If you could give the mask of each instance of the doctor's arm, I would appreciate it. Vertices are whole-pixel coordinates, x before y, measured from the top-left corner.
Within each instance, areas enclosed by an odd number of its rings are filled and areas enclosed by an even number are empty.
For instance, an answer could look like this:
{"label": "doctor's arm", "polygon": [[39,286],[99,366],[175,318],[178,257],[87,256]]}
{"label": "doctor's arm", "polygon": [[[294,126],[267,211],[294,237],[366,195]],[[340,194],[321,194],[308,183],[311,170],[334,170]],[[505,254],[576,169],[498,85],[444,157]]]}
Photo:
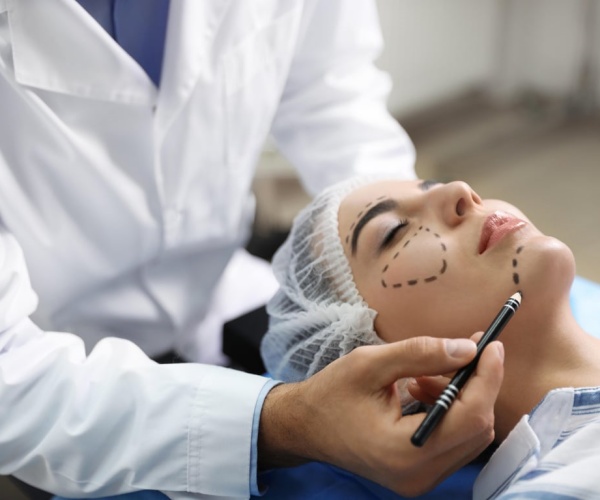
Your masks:
{"label": "doctor's arm", "polygon": [[150,360],[133,343],[119,339],[104,339],[87,355],[82,341],[73,334],[41,331],[28,317],[36,307],[37,299],[31,288],[21,249],[13,237],[0,226],[0,474],[11,475],[43,490],[69,497],[105,496],[139,490],[163,490],[174,496],[197,494],[248,497],[250,493],[250,476],[252,426],[257,398],[268,379],[218,367],[194,364],[160,365]]}
{"label": "doctor's arm", "polygon": [[392,85],[389,76],[376,68],[373,62],[381,52],[383,44],[375,2],[371,0],[360,0],[349,2],[342,0],[314,1],[306,2],[293,60],[272,128],[272,134],[279,149],[298,169],[305,186],[313,194],[327,186],[352,175],[378,172],[403,174],[408,178],[414,178],[414,148],[407,134],[387,110],[386,100]]}

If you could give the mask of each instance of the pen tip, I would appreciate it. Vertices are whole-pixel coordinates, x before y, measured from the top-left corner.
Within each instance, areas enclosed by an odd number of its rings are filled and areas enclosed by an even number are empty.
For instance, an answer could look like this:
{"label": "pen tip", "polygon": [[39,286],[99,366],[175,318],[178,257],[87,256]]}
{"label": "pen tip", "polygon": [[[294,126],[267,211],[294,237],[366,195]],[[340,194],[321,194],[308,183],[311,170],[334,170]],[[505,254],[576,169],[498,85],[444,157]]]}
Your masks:
{"label": "pen tip", "polygon": [[516,300],[520,305],[521,303],[522,297],[522,293],[519,291],[516,292],[516,293],[511,296],[511,300],[512,299]]}

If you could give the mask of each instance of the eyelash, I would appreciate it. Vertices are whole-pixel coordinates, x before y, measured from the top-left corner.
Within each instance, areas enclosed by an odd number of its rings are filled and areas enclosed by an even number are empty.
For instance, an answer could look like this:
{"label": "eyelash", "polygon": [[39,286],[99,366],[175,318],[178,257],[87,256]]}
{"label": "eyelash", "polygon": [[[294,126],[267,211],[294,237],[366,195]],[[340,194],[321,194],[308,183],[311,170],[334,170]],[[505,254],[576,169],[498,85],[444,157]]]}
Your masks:
{"label": "eyelash", "polygon": [[398,231],[402,229],[408,225],[408,220],[404,219],[399,221],[399,223],[386,233],[383,239],[381,247],[382,249],[388,247],[394,239]]}

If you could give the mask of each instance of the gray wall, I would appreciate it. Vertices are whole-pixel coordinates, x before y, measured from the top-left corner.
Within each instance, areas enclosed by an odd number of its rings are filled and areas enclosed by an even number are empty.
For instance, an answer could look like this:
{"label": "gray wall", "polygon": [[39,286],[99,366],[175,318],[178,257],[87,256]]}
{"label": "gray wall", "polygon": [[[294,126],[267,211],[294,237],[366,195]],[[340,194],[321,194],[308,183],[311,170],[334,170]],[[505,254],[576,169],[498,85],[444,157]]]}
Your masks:
{"label": "gray wall", "polygon": [[390,73],[394,82],[394,88],[389,100],[390,110],[398,116],[415,111],[475,87],[485,87],[498,99],[509,100],[524,90],[539,91],[550,97],[568,97],[586,88],[590,90],[593,98],[600,102],[600,0],[377,0],[386,47],[378,62],[380,67]]}

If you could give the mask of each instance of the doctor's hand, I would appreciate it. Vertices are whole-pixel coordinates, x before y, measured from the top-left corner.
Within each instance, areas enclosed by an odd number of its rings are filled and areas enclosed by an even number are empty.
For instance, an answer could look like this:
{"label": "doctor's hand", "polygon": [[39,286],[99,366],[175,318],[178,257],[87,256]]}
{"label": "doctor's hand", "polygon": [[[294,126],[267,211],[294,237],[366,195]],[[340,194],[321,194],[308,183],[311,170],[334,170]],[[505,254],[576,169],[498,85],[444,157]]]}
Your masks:
{"label": "doctor's hand", "polygon": [[428,337],[418,337],[386,345],[362,347],[337,360],[304,382],[276,386],[267,396],[260,419],[258,458],[260,468],[297,465],[306,461],[323,461],[370,479],[402,495],[413,496],[430,490],[449,475],[479,455],[494,439],[494,406],[503,377],[503,347],[496,341],[484,350],[475,373],[423,447],[414,447],[410,440],[425,414],[402,416],[396,381],[402,378],[440,375],[455,371],[469,362],[476,353],[476,343],[466,339],[447,340]]}

